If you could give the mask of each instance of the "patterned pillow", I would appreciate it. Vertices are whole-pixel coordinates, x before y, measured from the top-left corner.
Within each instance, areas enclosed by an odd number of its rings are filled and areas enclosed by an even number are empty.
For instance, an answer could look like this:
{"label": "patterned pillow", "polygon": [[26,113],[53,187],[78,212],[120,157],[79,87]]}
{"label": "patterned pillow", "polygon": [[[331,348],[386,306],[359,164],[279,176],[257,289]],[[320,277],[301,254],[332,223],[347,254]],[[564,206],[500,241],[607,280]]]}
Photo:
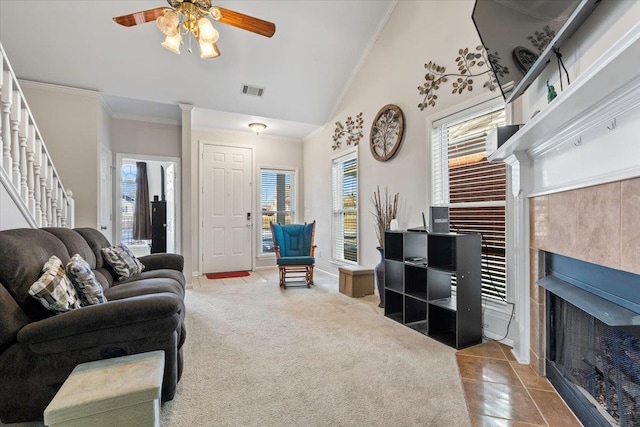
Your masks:
{"label": "patterned pillow", "polygon": [[29,288],[29,294],[38,300],[43,306],[49,310],[57,312],[64,312],[81,307],[80,301],[77,296],[76,290],[65,273],[65,269],[60,259],[53,255],[44,266],[42,276]]}
{"label": "patterned pillow", "polygon": [[102,248],[101,251],[104,257],[107,262],[119,276],[119,280],[123,280],[141,272],[144,270],[144,266],[134,255],[126,245],[119,243],[120,244],[110,247]]}
{"label": "patterned pillow", "polygon": [[65,269],[67,274],[76,290],[83,306],[105,303],[107,300],[103,293],[103,289],[101,285],[97,280],[90,266],[79,254],[75,254],[67,264]]}

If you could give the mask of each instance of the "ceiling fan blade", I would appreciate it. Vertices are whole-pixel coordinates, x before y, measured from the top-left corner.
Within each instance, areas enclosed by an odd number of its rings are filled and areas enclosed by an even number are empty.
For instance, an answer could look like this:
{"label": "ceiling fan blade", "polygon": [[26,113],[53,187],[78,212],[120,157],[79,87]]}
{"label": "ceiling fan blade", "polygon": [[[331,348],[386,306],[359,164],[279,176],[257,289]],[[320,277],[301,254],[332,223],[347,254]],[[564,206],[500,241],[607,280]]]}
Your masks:
{"label": "ceiling fan blade", "polygon": [[160,7],[158,8],[152,9],[138,12],[113,18],[114,22],[124,26],[129,27],[155,20],[160,16],[162,16],[165,9],[168,9],[164,7]]}
{"label": "ceiling fan blade", "polygon": [[[270,22],[220,7],[214,7],[211,15],[219,22],[253,32],[266,37],[271,37],[274,35],[276,28],[275,24]],[[215,12],[217,9],[218,13]]]}

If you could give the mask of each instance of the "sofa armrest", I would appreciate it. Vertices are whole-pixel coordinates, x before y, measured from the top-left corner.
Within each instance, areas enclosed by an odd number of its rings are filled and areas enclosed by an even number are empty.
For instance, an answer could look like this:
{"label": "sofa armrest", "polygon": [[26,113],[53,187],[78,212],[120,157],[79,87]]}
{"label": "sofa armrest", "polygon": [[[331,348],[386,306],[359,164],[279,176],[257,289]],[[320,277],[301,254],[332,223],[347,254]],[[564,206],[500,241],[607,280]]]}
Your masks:
{"label": "sofa armrest", "polygon": [[161,269],[170,269],[182,272],[184,267],[184,259],[182,255],[169,253],[156,253],[154,254],[146,255],[138,258],[145,267],[145,271],[151,271]]}
{"label": "sofa armrest", "polygon": [[125,342],[173,333],[180,325],[183,307],[180,297],[167,293],[161,293],[127,298],[81,308],[28,324],[19,331],[17,338],[19,343],[30,347],[32,351],[43,354],[67,351],[99,346],[111,343]]}

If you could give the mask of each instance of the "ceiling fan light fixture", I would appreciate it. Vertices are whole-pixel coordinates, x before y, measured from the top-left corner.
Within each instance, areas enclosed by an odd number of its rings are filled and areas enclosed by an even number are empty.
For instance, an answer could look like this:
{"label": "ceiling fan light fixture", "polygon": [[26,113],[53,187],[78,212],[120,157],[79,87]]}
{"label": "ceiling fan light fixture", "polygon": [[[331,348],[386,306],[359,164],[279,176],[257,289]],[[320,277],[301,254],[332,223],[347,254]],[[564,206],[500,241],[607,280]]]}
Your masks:
{"label": "ceiling fan light fixture", "polygon": [[181,36],[178,32],[176,35],[172,36],[167,36],[164,42],[160,44],[170,51],[176,54],[180,54],[180,49],[179,51],[181,40]]}
{"label": "ceiling fan light fixture", "polygon": [[167,36],[175,36],[179,31],[179,26],[180,20],[178,14],[174,11],[170,10],[166,10],[162,16],[158,17],[156,21],[157,25],[161,32]]}
{"label": "ceiling fan light fixture", "polygon": [[197,22],[198,26],[199,40],[209,43],[216,43],[219,38],[219,34],[217,30],[213,26],[210,20],[202,16]]}
{"label": "ceiling fan light fixture", "polygon": [[201,53],[200,57],[204,59],[216,58],[216,57],[220,56],[220,52],[217,47],[215,43],[206,42],[201,39],[200,38],[199,42]]}
{"label": "ceiling fan light fixture", "polygon": [[261,123],[253,122],[255,123],[251,123],[248,125],[250,129],[251,129],[258,135],[263,131],[265,130],[267,126],[265,124]]}

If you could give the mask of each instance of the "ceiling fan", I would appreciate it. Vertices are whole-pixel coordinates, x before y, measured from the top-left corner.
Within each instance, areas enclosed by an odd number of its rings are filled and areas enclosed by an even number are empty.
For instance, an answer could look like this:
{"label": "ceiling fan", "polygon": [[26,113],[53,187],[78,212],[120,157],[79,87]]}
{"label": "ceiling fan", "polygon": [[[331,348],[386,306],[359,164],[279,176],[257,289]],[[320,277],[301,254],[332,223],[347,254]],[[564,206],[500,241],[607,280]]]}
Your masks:
{"label": "ceiling fan", "polygon": [[166,37],[162,46],[179,55],[182,35],[193,34],[200,46],[201,58],[214,58],[219,56],[220,52],[216,44],[219,36],[217,31],[208,18],[209,16],[216,21],[252,32],[267,37],[272,37],[275,32],[275,24],[267,21],[224,8],[211,5],[211,0],[167,0],[170,7],[161,7],[112,18],[117,24],[129,27],[155,20],[159,28]]}

